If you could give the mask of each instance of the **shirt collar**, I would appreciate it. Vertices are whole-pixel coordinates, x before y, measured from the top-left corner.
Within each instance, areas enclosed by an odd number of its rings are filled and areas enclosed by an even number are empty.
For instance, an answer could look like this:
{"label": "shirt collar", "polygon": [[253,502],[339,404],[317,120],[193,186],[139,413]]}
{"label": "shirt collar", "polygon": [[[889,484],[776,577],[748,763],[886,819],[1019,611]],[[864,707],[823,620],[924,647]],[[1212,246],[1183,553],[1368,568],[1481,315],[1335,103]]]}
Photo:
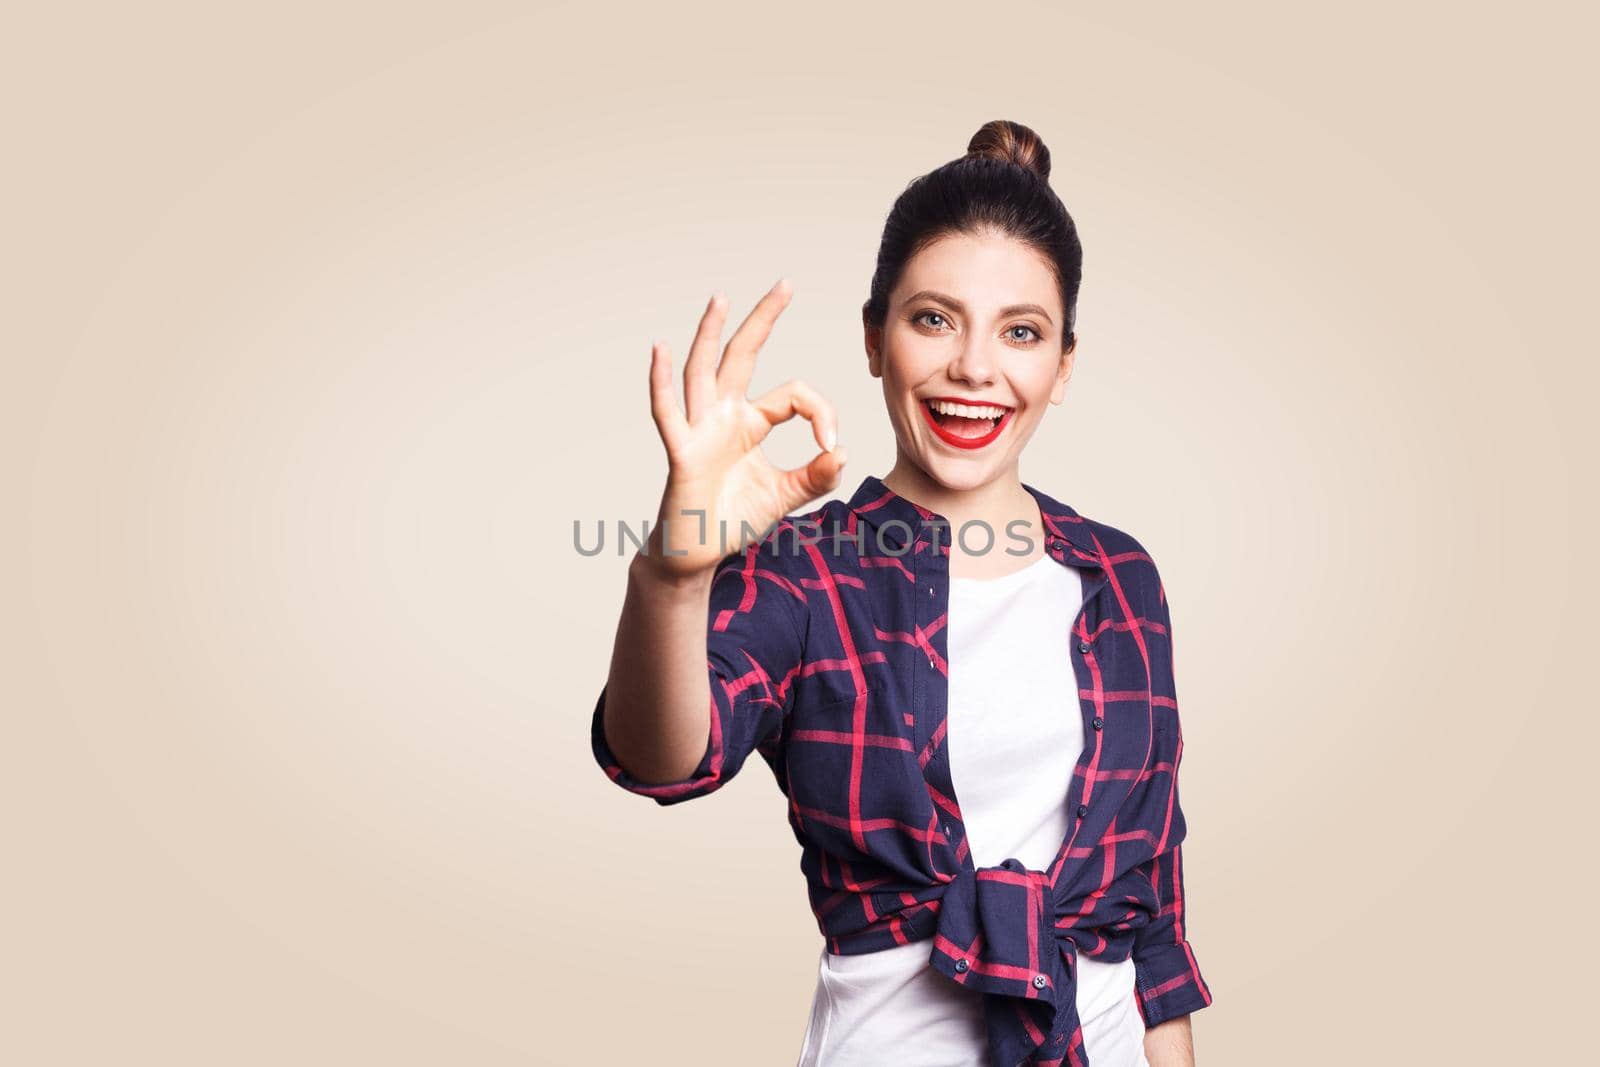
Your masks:
{"label": "shirt collar", "polygon": [[[933,526],[942,524],[941,542],[948,545],[953,534],[945,517],[894,492],[879,477],[867,475],[848,501],[848,508],[863,521],[874,527],[884,542],[903,548],[910,537],[925,541],[931,539]],[[1068,505],[1053,498],[1041,490],[1024,482],[1023,487],[1036,499],[1048,534],[1060,537],[1069,543],[1081,558],[1097,562],[1101,559],[1100,552],[1084,518]]]}

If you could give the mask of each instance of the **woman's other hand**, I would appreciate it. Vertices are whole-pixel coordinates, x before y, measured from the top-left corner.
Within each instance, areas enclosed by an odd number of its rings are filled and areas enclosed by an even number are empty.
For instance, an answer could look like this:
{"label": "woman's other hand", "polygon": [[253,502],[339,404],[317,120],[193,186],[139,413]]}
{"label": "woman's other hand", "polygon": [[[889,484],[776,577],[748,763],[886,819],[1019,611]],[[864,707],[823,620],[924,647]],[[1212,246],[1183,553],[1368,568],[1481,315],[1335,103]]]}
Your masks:
{"label": "woman's other hand", "polygon": [[[837,418],[834,407],[805,382],[792,379],[751,401],[746,395],[757,357],[779,315],[787,306],[793,289],[784,278],[763,296],[718,355],[728,302],[721,293],[713,295],[702,316],[684,368],[685,402],[680,410],[673,390],[671,357],[664,342],[652,346],[650,389],[652,415],[668,455],[669,473],[656,523],[643,554],[652,570],[669,580],[704,578],[724,556],[739,548],[745,535],[760,537],[778,520],[836,487],[847,453],[836,446]],[[789,470],[777,469],[759,448],[773,428],[797,415],[805,416],[822,451],[805,466]]]}

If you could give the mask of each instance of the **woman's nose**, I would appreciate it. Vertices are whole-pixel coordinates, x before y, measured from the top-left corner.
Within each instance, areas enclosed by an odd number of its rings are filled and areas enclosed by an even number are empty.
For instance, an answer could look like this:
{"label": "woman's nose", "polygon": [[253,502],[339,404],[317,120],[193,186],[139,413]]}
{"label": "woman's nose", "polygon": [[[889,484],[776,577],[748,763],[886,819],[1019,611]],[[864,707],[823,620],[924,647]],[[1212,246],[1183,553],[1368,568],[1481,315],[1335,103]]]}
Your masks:
{"label": "woman's nose", "polygon": [[965,381],[977,385],[987,384],[993,380],[996,372],[996,360],[985,340],[979,336],[968,339],[951,365],[949,372],[953,379]]}

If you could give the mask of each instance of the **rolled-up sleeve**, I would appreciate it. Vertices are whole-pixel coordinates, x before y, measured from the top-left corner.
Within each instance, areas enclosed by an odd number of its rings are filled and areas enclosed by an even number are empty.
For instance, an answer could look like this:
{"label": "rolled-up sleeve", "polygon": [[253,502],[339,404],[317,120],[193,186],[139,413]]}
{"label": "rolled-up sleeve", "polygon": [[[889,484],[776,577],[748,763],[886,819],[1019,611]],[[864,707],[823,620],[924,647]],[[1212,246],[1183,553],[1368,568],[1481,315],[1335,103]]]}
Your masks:
{"label": "rolled-up sleeve", "polygon": [[669,805],[714,792],[732,778],[757,747],[777,740],[792,702],[793,683],[803,664],[805,595],[803,589],[784,575],[769,538],[727,555],[717,566],[711,586],[707,630],[707,665],[711,691],[709,736],[706,751],[691,775],[679,781],[646,784],[630,775],[619,764],[604,735],[603,716],[606,690],[603,685],[593,709],[591,735],[593,756],[611,780],[624,789]]}
{"label": "rolled-up sleeve", "polygon": [[1158,906],[1152,921],[1136,929],[1132,956],[1135,966],[1138,1003],[1147,1028],[1207,1006],[1213,999],[1187,936],[1182,843],[1187,829],[1178,797],[1178,770],[1184,745],[1178,713],[1173,672],[1170,610],[1157,576],[1155,604],[1150,613],[1165,634],[1157,637],[1163,653],[1152,657],[1151,696],[1160,703],[1157,713],[1168,717],[1155,730],[1156,748],[1153,756],[1158,775],[1169,775],[1170,810],[1164,833],[1153,856],[1133,870],[1152,886]]}
{"label": "rolled-up sleeve", "polygon": [[1185,905],[1183,893],[1181,846],[1174,846],[1146,863],[1144,873],[1155,885],[1160,905],[1157,919],[1137,931],[1133,950],[1139,1006],[1147,1028],[1212,1004],[1212,995],[1202,975],[1193,950],[1185,934]]}

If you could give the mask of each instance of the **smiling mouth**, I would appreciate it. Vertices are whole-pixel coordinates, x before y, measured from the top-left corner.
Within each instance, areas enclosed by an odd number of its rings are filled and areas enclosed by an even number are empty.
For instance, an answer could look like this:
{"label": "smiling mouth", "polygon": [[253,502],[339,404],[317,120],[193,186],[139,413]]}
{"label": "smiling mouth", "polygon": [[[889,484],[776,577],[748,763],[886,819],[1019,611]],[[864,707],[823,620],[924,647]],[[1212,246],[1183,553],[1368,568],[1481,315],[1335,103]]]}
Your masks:
{"label": "smiling mouth", "polygon": [[930,426],[941,440],[960,448],[970,449],[983,447],[995,439],[1014,414],[1015,409],[1007,406],[988,404],[957,404],[935,399],[925,399],[920,403]]}

